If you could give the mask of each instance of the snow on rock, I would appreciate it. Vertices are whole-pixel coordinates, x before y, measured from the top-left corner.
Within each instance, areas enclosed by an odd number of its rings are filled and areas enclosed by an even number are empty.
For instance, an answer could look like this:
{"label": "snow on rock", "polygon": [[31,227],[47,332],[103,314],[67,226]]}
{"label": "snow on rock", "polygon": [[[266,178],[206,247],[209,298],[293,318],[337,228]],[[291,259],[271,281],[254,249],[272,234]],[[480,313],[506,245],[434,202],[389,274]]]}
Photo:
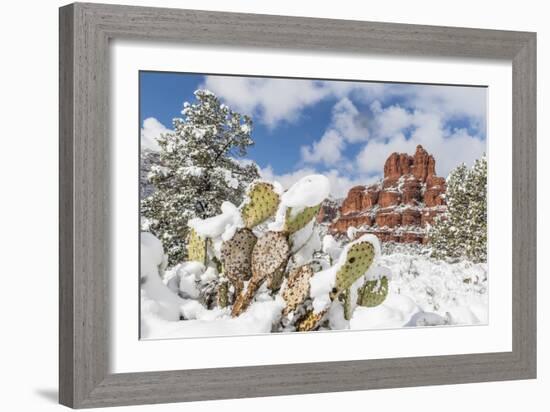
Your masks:
{"label": "snow on rock", "polygon": [[312,220],[305,226],[301,229],[297,231],[290,236],[291,250],[292,254],[299,250],[309,241],[313,234],[315,230],[315,222]]}
{"label": "snow on rock", "polygon": [[332,235],[324,235],[322,242],[322,251],[328,255],[332,261],[337,261],[342,253],[343,247],[336,240]]}
{"label": "snow on rock", "polygon": [[349,323],[350,329],[367,329],[390,328],[396,328],[405,326],[414,314],[419,310],[414,301],[405,295],[389,294],[385,301],[380,305],[373,307],[366,307],[358,306],[354,311]]}
{"label": "snow on rock", "polygon": [[447,317],[443,317],[437,314],[428,312],[419,312],[413,315],[409,321],[405,326],[413,327],[434,326],[440,326],[445,325],[449,323],[449,319]]}
{"label": "snow on rock", "polygon": [[157,314],[157,316],[169,321],[177,321],[180,317],[180,307],[185,301],[166,286],[161,279],[161,270],[166,261],[161,242],[152,234],[146,232],[141,234],[140,238],[141,244],[141,274],[140,272],[142,293],[145,298],[153,302],[146,302],[146,306],[149,307],[149,312]]}
{"label": "snow on rock", "polygon": [[416,254],[409,254],[400,252],[381,256],[379,263],[390,268],[393,277],[389,284],[391,292],[408,296],[413,299],[422,311],[437,314],[445,318],[450,316],[449,324],[473,324],[486,323],[488,316],[487,271],[487,263],[474,263],[467,261],[462,261],[451,263]]}
{"label": "snow on rock", "polygon": [[200,281],[203,285],[204,284],[208,283],[218,278],[218,274],[217,270],[213,267],[208,267],[200,276]]}
{"label": "snow on rock", "polygon": [[350,240],[354,240],[355,237],[358,231],[358,230],[355,226],[351,226],[347,228],[346,235]]}
{"label": "snow on rock", "polygon": [[364,277],[365,280],[370,280],[368,281],[383,279],[381,278],[385,277],[389,280],[393,279],[392,278],[392,274],[391,269],[386,266],[382,266],[377,264],[372,264],[371,266],[366,273]]}
{"label": "snow on rock", "polygon": [[142,313],[142,338],[173,338],[244,335],[271,333],[273,324],[277,322],[284,305],[282,298],[272,300],[252,303],[250,307],[239,317],[231,318],[229,309],[219,309],[207,310],[201,305],[197,306],[196,302],[188,303],[184,308],[184,312],[192,318],[178,322],[167,322],[150,311],[150,307],[145,308],[145,317]]}
{"label": "snow on rock", "polygon": [[401,313],[383,304],[378,306],[369,308],[370,307],[359,307],[355,310],[349,323],[351,329],[359,330],[383,328],[398,328],[403,326],[406,321],[401,314]]}
{"label": "snow on rock", "polygon": [[164,253],[162,242],[152,234],[148,232],[143,232],[140,234],[141,254],[141,276],[143,277],[154,273],[157,274],[162,275],[167,265],[167,257]]}
{"label": "snow on rock", "polygon": [[468,306],[462,305],[461,306],[457,306],[449,308],[447,312],[450,318],[452,324],[460,325],[461,324],[476,324],[480,323],[480,321],[471,309]]}
{"label": "snow on rock", "polygon": [[204,237],[213,238],[221,237],[224,242],[232,238],[237,229],[244,227],[240,212],[237,207],[230,202],[226,201],[222,203],[221,208],[222,213],[216,216],[204,219],[196,218],[190,219],[188,225],[196,231],[200,235]]}
{"label": "snow on rock", "polygon": [[313,220],[303,228],[294,233],[290,236],[291,250],[293,257],[293,261],[296,266],[300,266],[310,262],[313,258],[315,252],[320,251],[322,247],[321,241],[318,229]]}

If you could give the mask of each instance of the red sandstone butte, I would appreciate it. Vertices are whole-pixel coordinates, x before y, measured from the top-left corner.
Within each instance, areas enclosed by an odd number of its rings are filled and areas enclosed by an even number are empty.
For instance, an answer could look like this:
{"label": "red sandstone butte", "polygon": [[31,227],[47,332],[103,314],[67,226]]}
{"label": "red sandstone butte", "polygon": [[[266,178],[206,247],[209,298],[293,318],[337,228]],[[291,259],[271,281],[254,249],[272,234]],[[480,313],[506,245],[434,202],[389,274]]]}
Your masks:
{"label": "red sandstone butte", "polygon": [[384,178],[379,183],[368,186],[356,186],[349,190],[348,194],[340,206],[339,213],[334,217],[330,226],[330,232],[337,235],[347,233],[348,228],[353,226],[358,229],[358,235],[365,233],[375,233],[382,242],[424,243],[428,242],[427,231],[427,226],[433,224],[436,217],[446,212],[446,202],[445,198],[446,186],[445,178],[437,176],[435,167],[436,163],[435,158],[425,150],[422,146],[418,145],[414,155],[403,153],[392,153],[387,159],[384,166]]}

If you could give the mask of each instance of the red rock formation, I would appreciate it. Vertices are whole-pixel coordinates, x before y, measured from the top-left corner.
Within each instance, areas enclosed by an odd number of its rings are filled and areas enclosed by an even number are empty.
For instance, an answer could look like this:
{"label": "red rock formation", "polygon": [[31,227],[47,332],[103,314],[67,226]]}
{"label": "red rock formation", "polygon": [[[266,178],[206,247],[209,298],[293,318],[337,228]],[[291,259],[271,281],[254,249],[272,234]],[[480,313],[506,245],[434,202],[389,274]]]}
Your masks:
{"label": "red rock formation", "polygon": [[343,216],[336,220],[331,226],[331,230],[335,232],[342,233],[346,233],[349,227],[358,227],[369,226],[373,225],[373,220],[370,215],[366,214],[367,215],[359,215]]}
{"label": "red rock formation", "polygon": [[399,153],[393,153],[388,158],[385,163],[384,168],[384,178],[397,180],[403,175],[411,173],[411,168],[413,164],[414,159],[406,153],[397,154]]}
{"label": "red rock formation", "polygon": [[396,212],[378,212],[375,218],[375,222],[379,227],[383,227],[394,228],[401,225],[402,218],[400,213]]}
{"label": "red rock formation", "polygon": [[381,208],[388,208],[386,207],[396,206],[401,203],[401,195],[399,192],[393,191],[383,191],[379,193],[378,204]]}
{"label": "red rock formation", "polygon": [[427,153],[421,145],[418,145],[415,152],[413,160],[412,173],[419,181],[425,182],[428,177],[435,175],[435,160],[433,156]]}
{"label": "red rock formation", "polygon": [[339,207],[340,207],[338,202],[330,199],[326,199],[323,203],[316,218],[318,223],[331,223],[338,217],[339,211]]}
{"label": "red rock formation", "polygon": [[421,222],[421,213],[420,211],[416,209],[408,208],[409,209],[405,209],[402,213],[402,225],[405,226],[420,226]]}
{"label": "red rock formation", "polygon": [[400,237],[400,242],[405,243],[424,243],[424,235],[420,233],[410,232],[405,232],[407,233],[403,233]]}
{"label": "red rock formation", "polygon": [[409,205],[415,205],[421,202],[422,197],[421,190],[421,183],[415,178],[409,178],[405,180],[402,189],[403,194],[402,199],[402,203]]}
{"label": "red rock formation", "polygon": [[427,225],[433,224],[435,218],[446,211],[445,193],[446,189],[445,178],[436,176],[435,167],[435,159],[420,144],[412,156],[405,153],[394,153],[389,156],[384,165],[384,178],[379,184],[368,186],[357,186],[349,190],[348,195],[341,205],[339,217],[333,221],[329,230],[334,234],[345,234],[348,228],[353,226],[359,229],[358,233],[375,233],[382,242],[427,243],[428,239],[426,233]]}

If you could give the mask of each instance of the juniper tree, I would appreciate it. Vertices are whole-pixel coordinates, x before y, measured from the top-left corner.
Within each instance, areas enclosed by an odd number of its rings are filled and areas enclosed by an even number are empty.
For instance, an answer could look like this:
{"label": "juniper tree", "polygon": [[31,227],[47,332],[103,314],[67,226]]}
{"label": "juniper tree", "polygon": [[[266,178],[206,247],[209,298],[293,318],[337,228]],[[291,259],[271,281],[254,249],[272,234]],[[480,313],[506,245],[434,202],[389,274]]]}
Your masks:
{"label": "juniper tree", "polygon": [[467,258],[475,262],[486,261],[487,251],[487,167],[486,156],[475,161],[474,165],[470,170],[462,163],[448,175],[446,197],[449,211],[444,215],[436,219],[434,225],[430,230],[430,238],[433,251],[432,256],[442,258]]}
{"label": "juniper tree", "polygon": [[251,137],[252,121],[250,117],[233,111],[211,92],[206,90],[196,90],[194,103],[185,103],[182,112],[183,117],[174,119],[172,132],[163,134],[157,139],[160,147],[158,164],[152,166],[148,178],[155,191],[141,202],[142,230],[148,230],[157,236],[162,242],[171,265],[184,260],[186,256],[186,242],[188,234],[188,220],[194,217],[206,218],[220,213],[220,204],[227,200],[239,205],[249,183],[259,177],[257,167],[253,164],[244,164],[235,159],[245,156],[249,147],[254,144]]}

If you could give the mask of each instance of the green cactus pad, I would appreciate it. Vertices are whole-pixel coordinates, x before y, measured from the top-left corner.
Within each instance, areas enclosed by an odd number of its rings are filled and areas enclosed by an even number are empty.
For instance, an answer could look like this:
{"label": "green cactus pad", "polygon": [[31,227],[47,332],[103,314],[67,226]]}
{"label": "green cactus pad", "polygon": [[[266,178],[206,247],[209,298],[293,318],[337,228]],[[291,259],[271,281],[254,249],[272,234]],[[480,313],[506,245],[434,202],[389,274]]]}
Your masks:
{"label": "green cactus pad", "polygon": [[227,281],[223,281],[218,284],[217,291],[217,303],[218,307],[223,308],[227,307],[229,303],[229,285]]}
{"label": "green cactus pad", "polygon": [[295,216],[291,217],[292,213],[292,208],[289,208],[286,213],[285,226],[285,231],[291,234],[294,233],[303,228],[313,219],[318,215],[321,205],[321,204],[311,207],[307,207],[302,210],[298,213]]}
{"label": "green cactus pad", "polygon": [[366,281],[363,286],[359,287],[358,293],[357,304],[361,306],[370,307],[374,307],[380,305],[386,298],[388,294],[389,287],[388,283],[388,278],[384,276],[378,280],[374,280]]}
{"label": "green cactus pad", "polygon": [[207,239],[202,237],[193,229],[191,228],[187,248],[188,260],[192,261],[196,261],[206,265],[206,255]]}
{"label": "green cactus pad", "polygon": [[351,319],[352,312],[352,308],[351,289],[347,288],[341,295],[343,302],[344,313],[344,317],[347,321]]}
{"label": "green cactus pad", "polygon": [[252,251],[256,243],[257,238],[251,230],[246,228],[239,229],[231,239],[223,243],[221,249],[221,257],[225,274],[234,284],[238,281],[242,281],[250,279],[252,273],[251,270],[251,259]]}
{"label": "green cactus pad", "polygon": [[251,228],[263,222],[274,215],[278,207],[279,201],[279,195],[275,192],[272,184],[264,182],[251,183],[247,195],[249,199],[248,202],[241,207],[241,213],[244,224],[247,228]]}
{"label": "green cactus pad", "polygon": [[294,311],[301,304],[306,300],[309,295],[310,286],[309,281],[314,273],[312,269],[308,264],[294,269],[290,272],[287,285],[282,295],[282,296],[286,303],[286,305],[283,311],[283,315],[287,315],[289,313]]}
{"label": "green cactus pad", "polygon": [[336,287],[338,293],[347,289],[368,270],[374,260],[375,254],[374,246],[370,242],[364,241],[352,245],[347,252],[345,264],[340,268],[336,275]]}

